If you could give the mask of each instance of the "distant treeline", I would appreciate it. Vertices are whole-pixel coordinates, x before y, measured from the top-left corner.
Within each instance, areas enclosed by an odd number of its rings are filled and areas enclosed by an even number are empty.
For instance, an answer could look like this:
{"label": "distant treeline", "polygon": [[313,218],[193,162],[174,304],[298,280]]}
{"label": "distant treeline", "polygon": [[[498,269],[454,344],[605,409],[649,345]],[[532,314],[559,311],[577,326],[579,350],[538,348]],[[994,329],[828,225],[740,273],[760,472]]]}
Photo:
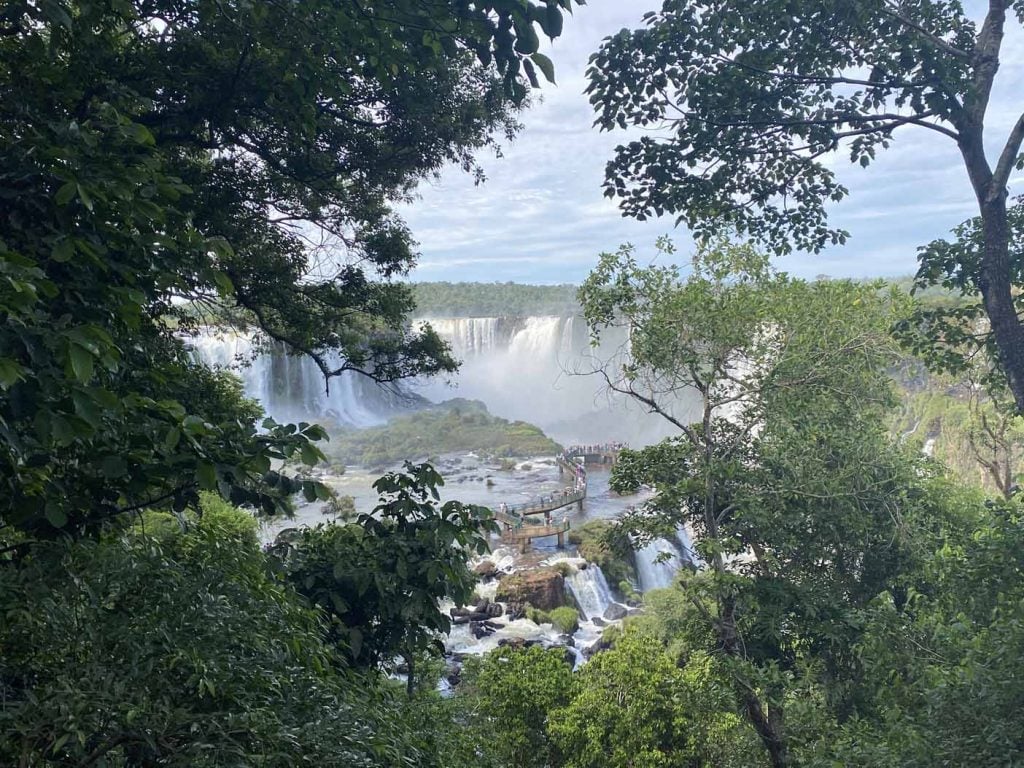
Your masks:
{"label": "distant treeline", "polygon": [[571,284],[547,285],[534,285],[514,283],[426,282],[410,284],[418,306],[415,314],[423,316],[468,317],[506,316],[573,315],[580,311],[576,296],[578,286]]}
{"label": "distant treeline", "polygon": [[[417,306],[414,314],[420,316],[461,317],[482,317],[555,315],[564,316],[579,314],[580,308],[576,296],[578,286],[573,284],[537,285],[508,282],[421,282],[410,284]],[[926,308],[958,306],[964,303],[965,299],[941,287],[929,287],[916,293],[917,300]],[[914,281],[912,277],[886,278],[886,283],[895,286],[904,292],[910,292]],[[823,275],[818,279],[831,279]]]}

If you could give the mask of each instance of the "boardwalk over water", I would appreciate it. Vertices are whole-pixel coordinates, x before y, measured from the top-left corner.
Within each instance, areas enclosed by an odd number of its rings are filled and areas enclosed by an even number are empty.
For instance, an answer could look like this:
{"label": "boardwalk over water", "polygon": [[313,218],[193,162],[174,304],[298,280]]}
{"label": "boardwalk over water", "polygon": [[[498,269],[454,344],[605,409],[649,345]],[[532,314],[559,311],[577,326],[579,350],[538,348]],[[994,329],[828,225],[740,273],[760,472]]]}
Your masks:
{"label": "boardwalk over water", "polygon": [[[552,521],[552,513],[575,504],[581,511],[587,494],[587,478],[586,463],[613,465],[621,446],[610,444],[572,447],[556,458],[560,476],[569,475],[573,480],[573,485],[543,496],[534,501],[514,505],[500,504],[494,516],[504,528],[502,541],[516,545],[525,553],[533,539],[557,535],[558,546],[563,548],[565,535],[571,526],[565,517],[559,522]],[[542,514],[545,521],[535,523],[528,518]]]}

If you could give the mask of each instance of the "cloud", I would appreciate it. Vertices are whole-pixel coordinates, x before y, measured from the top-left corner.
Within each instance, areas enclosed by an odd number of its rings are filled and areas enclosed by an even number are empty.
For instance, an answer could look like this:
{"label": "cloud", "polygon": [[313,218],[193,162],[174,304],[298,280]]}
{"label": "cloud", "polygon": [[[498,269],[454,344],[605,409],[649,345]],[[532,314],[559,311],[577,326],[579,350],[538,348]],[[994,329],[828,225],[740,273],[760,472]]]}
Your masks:
{"label": "cloud", "polygon": [[[580,282],[596,264],[598,255],[630,241],[646,252],[660,235],[670,233],[680,246],[678,260],[685,263],[692,241],[685,229],[676,229],[671,218],[642,222],[623,218],[614,202],[603,197],[604,168],[617,146],[632,138],[627,132],[601,133],[592,126],[594,114],[585,94],[587,60],[604,38],[625,27],[639,27],[644,12],[659,5],[659,0],[591,0],[566,21],[564,35],[545,49],[555,64],[558,87],[544,85],[542,101],[523,113],[524,131],[504,149],[502,158],[482,158],[488,181],[480,185],[456,168],[445,170],[438,181],[422,186],[417,200],[401,209],[420,245],[421,259],[412,279],[506,281],[543,283]],[[867,170],[850,165],[846,156],[838,154],[828,162],[851,195],[832,209],[833,224],[851,231],[850,244],[817,255],[795,254],[780,260],[780,267],[800,276],[910,275],[916,268],[916,247],[948,233],[954,225],[975,213],[975,201],[956,148],[948,138],[923,129],[909,128],[897,132],[894,143]],[[1019,27],[1012,24],[1004,44],[1006,54],[998,77],[986,133],[989,151],[995,152],[1021,110],[1016,90],[1024,79],[1024,48]],[[977,0],[968,3],[968,11],[977,15]]]}

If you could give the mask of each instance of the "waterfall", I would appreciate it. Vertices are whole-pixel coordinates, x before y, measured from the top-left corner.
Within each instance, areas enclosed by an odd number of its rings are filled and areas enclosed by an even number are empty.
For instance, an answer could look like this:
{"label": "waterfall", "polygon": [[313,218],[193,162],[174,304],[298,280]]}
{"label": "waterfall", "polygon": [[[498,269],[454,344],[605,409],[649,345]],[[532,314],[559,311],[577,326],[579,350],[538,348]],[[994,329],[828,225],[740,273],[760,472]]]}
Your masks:
{"label": "waterfall", "polygon": [[[680,555],[675,546],[670,542],[663,539],[659,539],[635,551],[635,560],[638,579],[641,591],[645,592],[652,589],[665,588],[673,585],[675,576],[681,565]],[[657,558],[663,553],[667,553],[671,556],[663,562],[657,562]]]}
{"label": "waterfall", "polygon": [[504,318],[490,317],[463,318],[426,317],[414,320],[414,325],[420,326],[424,323],[429,323],[435,332],[450,344],[455,355],[462,360],[472,359],[497,350],[502,342],[508,341],[499,337],[499,329],[503,331],[508,323]]}
{"label": "waterfall", "polygon": [[[424,317],[412,321],[414,326],[427,322],[452,348],[455,357],[463,362],[459,371],[448,379],[442,376],[403,384],[404,396],[390,394],[355,372],[332,378],[328,395],[321,372],[309,358],[287,354],[281,346],[257,355],[252,335],[210,330],[188,340],[200,360],[232,369],[242,378],[247,395],[260,401],[266,413],[280,422],[315,421],[331,426],[373,426],[408,408],[415,393],[435,403],[456,397],[480,400],[497,416],[536,424],[562,443],[621,440],[636,446],[648,444],[672,433],[672,427],[658,417],[647,414],[626,398],[610,397],[601,377],[571,375],[593,367],[592,355],[604,352],[592,350],[585,324],[579,318],[554,316],[464,318]],[[606,341],[615,348],[623,340],[613,335]]]}
{"label": "waterfall", "polygon": [[607,609],[614,601],[605,577],[599,566],[590,563],[586,569],[578,570],[566,579],[566,584],[580,611],[586,619],[590,620],[596,617],[603,617]]}
{"label": "waterfall", "polygon": [[687,526],[688,525],[680,525],[676,532],[675,539],[680,548],[680,553],[685,564],[698,568],[704,564],[702,560],[695,550],[691,533]]}
{"label": "waterfall", "polygon": [[207,331],[187,340],[197,358],[210,366],[230,369],[241,378],[246,395],[259,401],[267,415],[282,423],[305,421],[327,421],[344,426],[364,427],[382,423],[402,405],[399,398],[384,391],[356,373],[348,372],[332,379],[328,393],[322,372],[307,356],[289,355],[279,346],[267,352],[258,353],[251,334],[223,331]]}

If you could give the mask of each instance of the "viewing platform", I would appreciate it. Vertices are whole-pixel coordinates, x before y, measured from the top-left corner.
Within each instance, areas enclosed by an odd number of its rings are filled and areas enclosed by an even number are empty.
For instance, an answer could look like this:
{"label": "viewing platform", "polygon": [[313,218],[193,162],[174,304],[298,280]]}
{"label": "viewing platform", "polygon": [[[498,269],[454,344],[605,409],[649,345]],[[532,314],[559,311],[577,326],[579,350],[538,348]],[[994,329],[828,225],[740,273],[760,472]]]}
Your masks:
{"label": "viewing platform", "polygon": [[509,526],[502,534],[502,542],[517,545],[522,553],[527,551],[533,539],[553,536],[557,536],[557,546],[562,549],[565,544],[565,535],[570,528],[569,520],[563,520],[559,523],[547,524],[539,524],[524,522],[517,526]]}
{"label": "viewing platform", "polygon": [[[559,476],[564,477],[567,473],[573,477],[573,484],[526,503],[510,505],[501,503],[495,513],[496,520],[503,526],[502,541],[519,547],[525,553],[533,539],[556,536],[559,548],[564,547],[566,533],[570,527],[568,519],[552,522],[552,513],[575,504],[581,512],[587,495],[587,475],[586,464],[610,465],[615,463],[623,445],[612,443],[599,445],[573,446],[557,457]],[[544,522],[531,522],[528,517],[544,514]]]}

